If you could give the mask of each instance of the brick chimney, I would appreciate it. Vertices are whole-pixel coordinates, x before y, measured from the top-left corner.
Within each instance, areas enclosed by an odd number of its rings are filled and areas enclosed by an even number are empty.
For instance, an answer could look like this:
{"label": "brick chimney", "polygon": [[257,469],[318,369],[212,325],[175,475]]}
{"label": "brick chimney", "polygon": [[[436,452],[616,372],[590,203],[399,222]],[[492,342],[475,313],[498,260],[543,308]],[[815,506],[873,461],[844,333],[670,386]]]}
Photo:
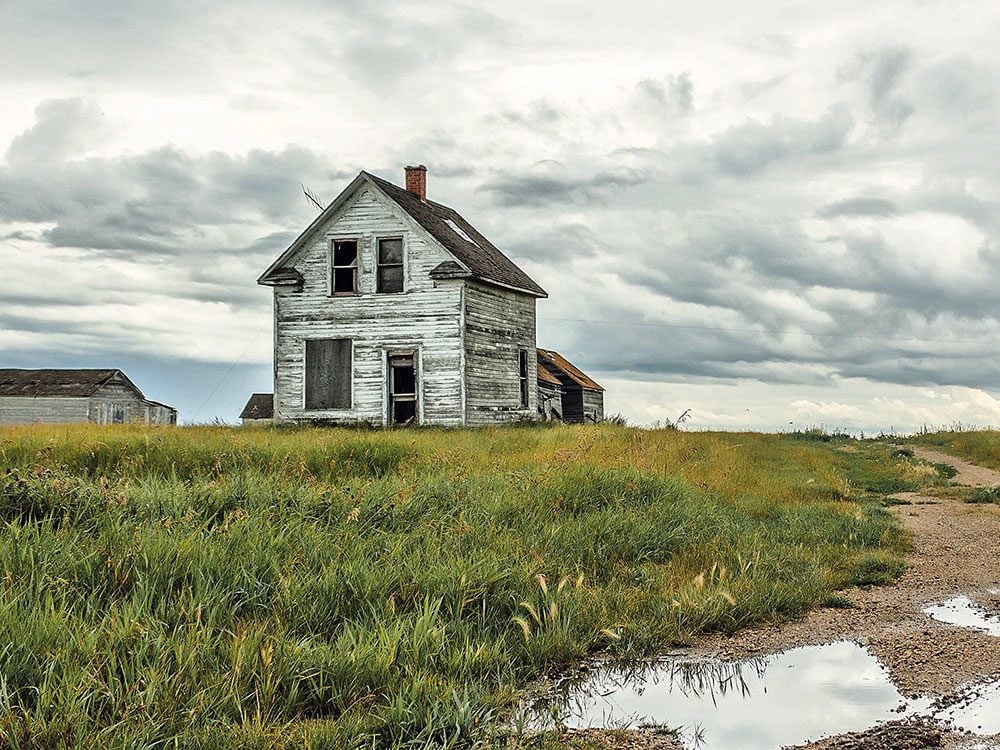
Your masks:
{"label": "brick chimney", "polygon": [[426,201],[426,178],[427,168],[423,165],[405,167],[405,184],[406,190],[418,196],[421,201]]}

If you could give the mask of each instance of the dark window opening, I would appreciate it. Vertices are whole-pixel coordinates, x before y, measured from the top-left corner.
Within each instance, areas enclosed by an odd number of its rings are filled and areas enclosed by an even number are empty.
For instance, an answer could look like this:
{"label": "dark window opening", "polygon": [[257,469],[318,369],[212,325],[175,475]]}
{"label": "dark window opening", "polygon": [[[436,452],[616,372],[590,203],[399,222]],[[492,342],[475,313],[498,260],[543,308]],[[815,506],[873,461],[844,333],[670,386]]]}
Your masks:
{"label": "dark window opening", "polygon": [[411,353],[405,354],[391,354],[388,359],[389,401],[389,416],[390,424],[395,425],[415,424],[417,420],[417,376],[415,355]]}
{"label": "dark window opening", "polygon": [[528,354],[527,350],[521,349],[518,353],[519,380],[520,390],[520,407],[527,408],[529,404],[529,388],[528,365]]}
{"label": "dark window opening", "polygon": [[379,239],[378,247],[377,292],[382,293],[397,293],[403,291],[403,239],[396,238],[394,239]]}
{"label": "dark window opening", "polygon": [[308,339],[305,343],[305,409],[310,410],[339,409],[350,408],[352,388],[352,343],[350,339]]}
{"label": "dark window opening", "polygon": [[126,408],[124,404],[120,403],[114,403],[112,407],[112,424],[122,424],[125,422]]}
{"label": "dark window opening", "polygon": [[332,288],[333,294],[355,294],[358,290],[358,244],[356,240],[334,240],[333,255]]}

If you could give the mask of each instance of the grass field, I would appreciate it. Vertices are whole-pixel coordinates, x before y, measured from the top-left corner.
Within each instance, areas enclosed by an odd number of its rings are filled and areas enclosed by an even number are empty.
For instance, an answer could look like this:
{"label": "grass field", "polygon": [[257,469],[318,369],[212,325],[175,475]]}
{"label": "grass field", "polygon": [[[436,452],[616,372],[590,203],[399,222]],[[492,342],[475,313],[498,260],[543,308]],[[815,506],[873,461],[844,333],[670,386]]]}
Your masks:
{"label": "grass field", "polygon": [[0,737],[10,748],[242,748],[413,747],[468,744],[490,738],[529,680],[598,651],[630,657],[652,654],[706,631],[736,629],[750,622],[793,617],[812,607],[835,602],[842,586],[891,581],[901,570],[905,540],[879,498],[932,480],[933,471],[881,442],[821,441],[815,437],[649,431],[602,426],[381,432],[205,428],[9,428],[0,430]]}
{"label": "grass field", "polygon": [[938,432],[914,436],[909,442],[934,448],[939,448],[981,466],[1000,470],[1000,432],[992,430],[978,430],[976,431],[950,431]]}

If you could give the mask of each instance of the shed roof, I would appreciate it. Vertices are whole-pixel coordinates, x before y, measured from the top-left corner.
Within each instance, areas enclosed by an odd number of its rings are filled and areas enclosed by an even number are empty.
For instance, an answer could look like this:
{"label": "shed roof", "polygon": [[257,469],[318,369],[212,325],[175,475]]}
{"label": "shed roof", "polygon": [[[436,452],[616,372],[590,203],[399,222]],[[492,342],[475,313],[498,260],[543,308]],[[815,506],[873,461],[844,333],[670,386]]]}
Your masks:
{"label": "shed roof", "polygon": [[543,366],[556,374],[561,374],[582,387],[603,392],[604,388],[557,352],[553,350],[548,350],[537,348],[539,361]]}
{"label": "shed roof", "polygon": [[536,365],[537,367],[537,380],[551,385],[558,386],[562,385],[561,381],[550,372],[549,371],[540,360],[542,355],[539,352],[538,356],[539,360]]}
{"label": "shed roof", "polygon": [[[258,283],[269,285],[281,285],[301,283],[301,277],[296,278],[288,263],[297,252],[328,218],[333,216],[349,195],[362,183],[372,185],[394,203],[463,265],[474,278],[538,297],[548,297],[547,293],[511,260],[452,208],[429,200],[422,200],[416,194],[363,170],[355,179],[299,236],[259,279]],[[462,275],[451,270],[455,278]],[[446,270],[439,267],[435,270],[440,273]]]}
{"label": "shed roof", "polygon": [[9,369],[0,369],[0,396],[51,397],[90,397],[103,385],[119,377],[138,394],[139,398],[144,398],[140,390],[118,369]]}
{"label": "shed roof", "polygon": [[273,393],[253,393],[244,408],[240,415],[240,419],[273,419]]}

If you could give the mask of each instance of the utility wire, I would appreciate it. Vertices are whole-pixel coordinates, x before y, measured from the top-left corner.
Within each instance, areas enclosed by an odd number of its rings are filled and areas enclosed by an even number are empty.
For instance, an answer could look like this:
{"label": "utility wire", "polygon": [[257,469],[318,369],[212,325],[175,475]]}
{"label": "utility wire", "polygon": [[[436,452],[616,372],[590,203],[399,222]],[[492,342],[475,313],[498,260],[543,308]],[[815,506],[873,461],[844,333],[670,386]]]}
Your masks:
{"label": "utility wire", "polygon": [[267,320],[260,328],[240,355],[229,367],[195,413],[193,420],[196,421],[209,401],[222,385],[235,368],[243,359],[265,328],[270,327],[271,321]]}
{"label": "utility wire", "polygon": [[636,321],[616,321],[545,316],[537,318],[542,321],[574,322],[592,324],[648,327],[659,328],[764,334],[784,336],[789,335],[794,335],[878,341],[941,343],[972,344],[985,344],[990,342],[959,339],[946,339],[911,337],[876,336],[860,334],[849,334],[802,331],[782,331],[778,330],[683,324],[674,324]]}

